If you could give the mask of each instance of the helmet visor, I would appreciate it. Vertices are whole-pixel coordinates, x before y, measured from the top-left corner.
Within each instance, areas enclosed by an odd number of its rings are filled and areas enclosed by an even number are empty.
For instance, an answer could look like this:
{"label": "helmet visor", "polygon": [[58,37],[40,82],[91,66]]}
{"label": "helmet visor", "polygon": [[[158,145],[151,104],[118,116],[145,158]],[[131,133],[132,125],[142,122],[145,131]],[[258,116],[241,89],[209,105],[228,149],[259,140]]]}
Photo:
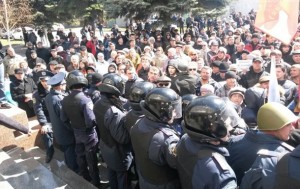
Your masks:
{"label": "helmet visor", "polygon": [[233,106],[227,104],[225,108],[220,112],[220,114],[219,118],[221,119],[221,123],[226,127],[228,131],[230,131],[239,124],[239,120],[240,118],[237,113]]}
{"label": "helmet visor", "polygon": [[180,96],[179,99],[175,101],[172,102],[173,111],[175,116],[174,118],[177,119],[182,117],[182,99]]}

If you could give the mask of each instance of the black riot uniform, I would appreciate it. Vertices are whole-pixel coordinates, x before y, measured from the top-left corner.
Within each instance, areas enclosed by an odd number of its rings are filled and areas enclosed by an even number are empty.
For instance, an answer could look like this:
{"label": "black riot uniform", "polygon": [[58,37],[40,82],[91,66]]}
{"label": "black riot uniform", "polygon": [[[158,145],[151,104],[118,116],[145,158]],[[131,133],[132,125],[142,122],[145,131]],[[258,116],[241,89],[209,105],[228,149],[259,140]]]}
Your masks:
{"label": "black riot uniform", "polygon": [[137,82],[130,88],[129,93],[129,102],[131,109],[127,114],[126,117],[126,121],[125,123],[126,127],[130,133],[131,128],[135,125],[138,120],[144,116],[144,115],[140,106],[140,103],[143,99],[144,101],[147,94],[148,94],[150,90],[151,90],[156,87],[155,86],[153,83],[147,82]]}
{"label": "black riot uniform", "polygon": [[95,120],[95,116],[93,112],[93,103],[91,99],[83,93],[83,87],[87,86],[88,82],[87,80],[81,72],[77,70],[73,70],[75,71],[70,72],[66,80],[67,82],[67,86],[71,91],[70,95],[66,97],[62,100],[62,119],[65,123],[69,121],[74,132],[76,142],[76,146],[75,150],[77,155],[77,160],[81,175],[87,180],[91,180],[91,183],[98,187],[100,183],[99,171],[97,165],[98,163],[96,154],[97,150],[98,138],[95,128],[96,124]]}
{"label": "black riot uniform", "polygon": [[125,119],[126,112],[123,106],[123,102],[120,97],[124,94],[125,84],[123,80],[118,74],[111,73],[104,76],[102,83],[99,87],[101,94],[101,99],[97,101],[94,107],[94,111],[96,118],[97,123],[100,134],[100,148],[102,156],[108,166],[110,187],[113,189],[123,188],[127,188],[129,183],[128,180],[128,171],[132,162],[132,156],[131,149],[129,132],[125,127]]}
{"label": "black riot uniform", "polygon": [[227,163],[224,156],[228,156],[229,154],[226,148],[219,144],[224,144],[225,139],[228,139],[227,122],[229,122],[231,112],[226,110],[226,103],[219,97],[213,95],[209,96],[205,96],[199,97],[191,101],[185,110],[183,129],[187,133],[182,137],[177,146],[177,156],[178,164],[177,168],[179,173],[182,188],[187,189],[200,189],[208,188],[212,189],[223,188],[235,188],[237,187],[235,174],[231,168]]}
{"label": "black riot uniform", "polygon": [[99,92],[98,87],[101,84],[103,77],[101,74],[97,73],[88,73],[86,77],[88,81],[89,86],[85,91],[85,92],[92,100],[94,104],[101,98],[100,90]]}
{"label": "black riot uniform", "polygon": [[177,93],[171,89],[167,88],[155,88],[148,93],[144,101],[141,102],[141,106],[144,116],[131,130],[131,140],[133,148],[134,149],[139,176],[139,184],[140,188],[174,188],[172,189],[180,188],[179,178],[176,169],[175,147],[180,138],[170,125],[174,119],[181,117],[182,109],[181,97],[177,95]]}

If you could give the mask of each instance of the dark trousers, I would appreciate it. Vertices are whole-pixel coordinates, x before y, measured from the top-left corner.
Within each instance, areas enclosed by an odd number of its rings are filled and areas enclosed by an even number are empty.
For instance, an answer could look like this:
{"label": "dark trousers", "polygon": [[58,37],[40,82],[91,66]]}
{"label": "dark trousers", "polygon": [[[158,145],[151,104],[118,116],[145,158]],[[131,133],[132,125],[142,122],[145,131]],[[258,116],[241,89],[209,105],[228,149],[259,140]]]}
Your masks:
{"label": "dark trousers", "polygon": [[44,146],[46,150],[46,155],[49,156],[53,156],[54,152],[53,141],[53,132],[47,132],[46,134],[42,134],[43,142],[44,142]]}
{"label": "dark trousers", "polygon": [[128,179],[128,173],[127,171],[121,172],[117,172],[113,170],[108,167],[109,181],[111,189],[128,189],[130,185],[130,183]]}
{"label": "dark trousers", "polygon": [[75,144],[71,144],[69,145],[60,145],[60,149],[62,150],[64,154],[65,162],[68,167],[69,168],[75,172],[78,173],[78,168],[79,170],[76,157],[75,146]]}
{"label": "dark trousers", "polygon": [[74,129],[74,132],[76,143],[75,151],[77,156],[77,161],[79,168],[79,174],[83,176],[86,180],[91,181],[92,184],[98,187],[100,184],[100,179],[98,167],[97,151],[97,147],[98,139],[95,129],[83,130]]}

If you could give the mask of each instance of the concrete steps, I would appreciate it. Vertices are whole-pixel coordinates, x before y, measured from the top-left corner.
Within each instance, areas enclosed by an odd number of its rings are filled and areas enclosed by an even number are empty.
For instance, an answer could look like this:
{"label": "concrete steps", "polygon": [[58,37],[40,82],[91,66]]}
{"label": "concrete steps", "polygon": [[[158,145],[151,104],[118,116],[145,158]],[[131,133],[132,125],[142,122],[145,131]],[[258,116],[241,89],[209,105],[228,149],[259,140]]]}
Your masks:
{"label": "concrete steps", "polygon": [[21,148],[17,147],[6,152],[0,150],[0,189],[8,189],[12,188],[19,189],[52,189],[56,188],[73,189],[96,189],[93,185],[86,181],[81,177],[69,169],[67,167],[64,163],[56,158],[61,158],[59,152],[56,148],[56,154],[52,160],[49,164],[44,163],[45,153],[37,147],[25,151]]}
{"label": "concrete steps", "polygon": [[39,131],[40,127],[38,122],[35,117],[28,119],[25,111],[13,105],[11,109],[0,109],[0,113],[4,114],[22,124],[29,127],[32,131],[31,136],[29,136],[18,131],[10,129],[2,125],[0,125],[0,149],[4,149],[6,151],[18,146],[24,148],[24,149],[28,149],[34,146],[38,146],[42,148],[43,146],[41,136]]}

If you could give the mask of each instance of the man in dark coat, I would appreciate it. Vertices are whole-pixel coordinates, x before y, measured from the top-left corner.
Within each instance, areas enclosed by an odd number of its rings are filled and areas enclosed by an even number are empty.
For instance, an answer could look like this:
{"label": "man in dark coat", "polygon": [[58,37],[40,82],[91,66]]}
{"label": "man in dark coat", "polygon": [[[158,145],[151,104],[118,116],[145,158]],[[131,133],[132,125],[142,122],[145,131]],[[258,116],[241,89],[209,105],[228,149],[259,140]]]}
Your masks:
{"label": "man in dark coat", "polygon": [[18,104],[19,108],[20,108],[26,111],[28,119],[29,118],[35,116],[33,105],[33,92],[37,89],[36,85],[32,79],[30,78],[25,77],[25,75],[23,69],[18,68],[16,69],[15,70],[15,75],[16,79],[10,84],[10,91],[11,89],[12,99],[15,100]]}

